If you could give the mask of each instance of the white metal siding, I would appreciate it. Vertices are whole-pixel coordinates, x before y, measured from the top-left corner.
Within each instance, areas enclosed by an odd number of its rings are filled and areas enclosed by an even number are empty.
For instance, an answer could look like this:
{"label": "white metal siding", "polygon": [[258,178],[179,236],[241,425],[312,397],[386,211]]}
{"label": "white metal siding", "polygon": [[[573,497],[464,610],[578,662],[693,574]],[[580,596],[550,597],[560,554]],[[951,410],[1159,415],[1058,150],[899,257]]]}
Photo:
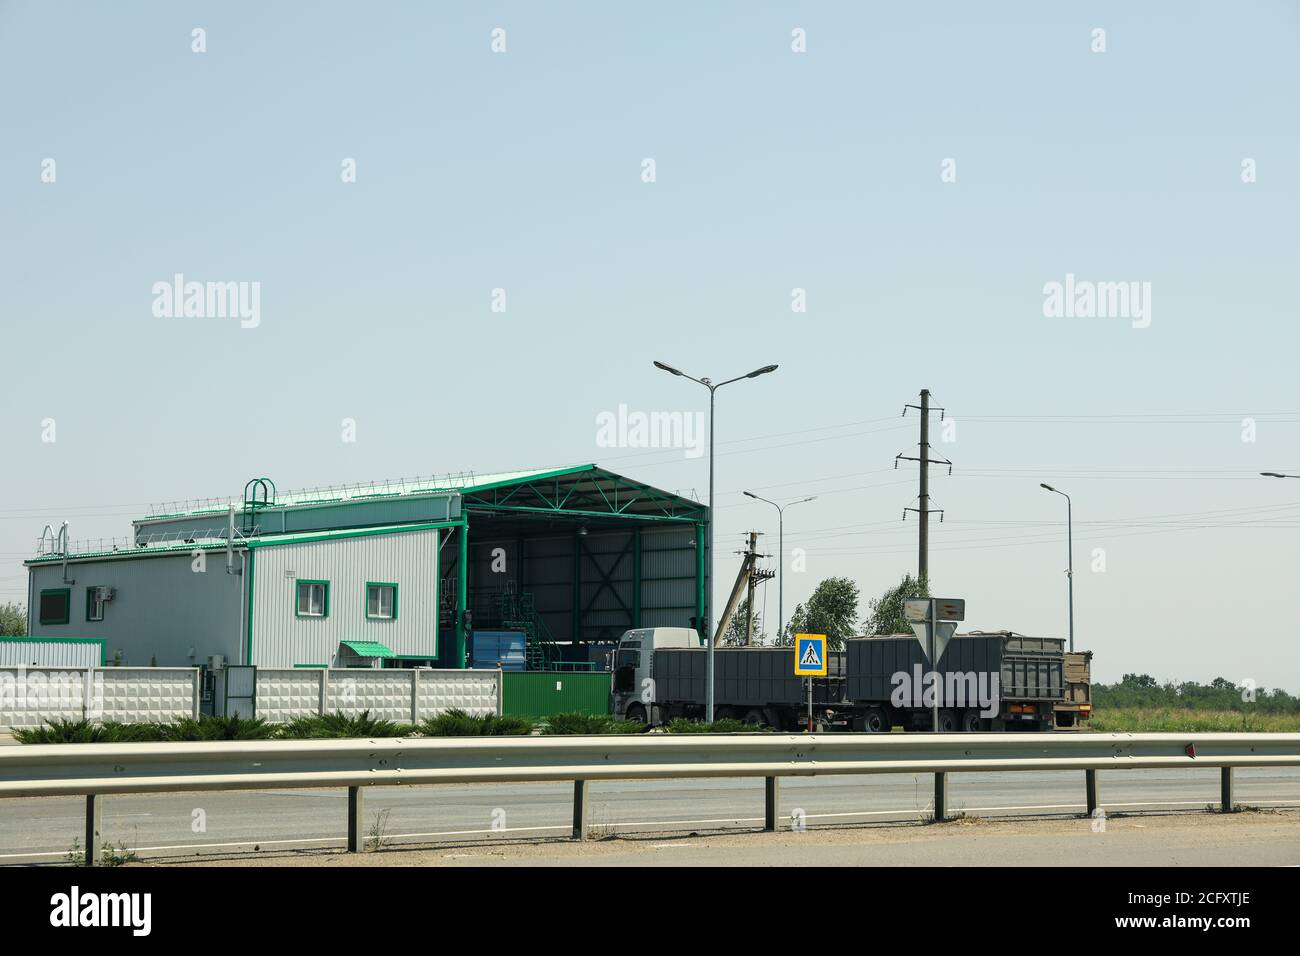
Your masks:
{"label": "white metal siding", "polygon": [[[336,665],[341,640],[379,641],[398,655],[434,657],[437,649],[438,583],[438,530],[392,533],[255,548],[252,629],[253,663],[260,668],[283,668],[298,665]],[[297,580],[329,580],[329,614],[323,618],[295,616]],[[369,620],[365,614],[365,589],[367,582],[390,582],[398,584],[398,604],[396,620]]]}
{"label": "white metal siding", "polygon": [[103,661],[103,644],[96,642],[43,640],[23,638],[0,638],[0,667],[63,667],[80,668],[100,666]]}
{"label": "white metal siding", "polygon": [[[38,600],[41,589],[69,587],[71,594],[69,623],[62,625],[41,625],[36,609],[29,614],[30,637],[103,637],[110,663],[120,651],[123,665],[195,666],[211,655],[221,655],[238,662],[243,577],[225,571],[225,552],[205,552],[200,564],[188,552],[151,557],[109,559],[69,563],[68,572],[73,584],[64,584],[61,563],[31,567],[33,593]],[[86,621],[86,588],[96,586],[114,587],[116,596],[105,605],[103,621]],[[236,554],[235,568],[241,561]]]}

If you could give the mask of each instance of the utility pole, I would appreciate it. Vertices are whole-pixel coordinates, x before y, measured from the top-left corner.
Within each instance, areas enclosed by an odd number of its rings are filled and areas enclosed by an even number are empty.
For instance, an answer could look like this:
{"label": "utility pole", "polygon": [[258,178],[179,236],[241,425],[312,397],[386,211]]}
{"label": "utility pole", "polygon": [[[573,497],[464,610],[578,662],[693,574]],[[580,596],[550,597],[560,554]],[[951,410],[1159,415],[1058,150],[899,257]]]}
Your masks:
{"label": "utility pole", "polygon": [[[754,566],[751,562],[751,570],[747,582],[747,610],[746,623],[745,646],[752,646],[752,637],[754,617],[755,576],[752,570]],[[750,531],[749,536],[748,551],[752,556],[756,553],[757,543],[757,532]]]}
{"label": "utility pole", "polygon": [[923,389],[920,394],[920,405],[905,405],[903,412],[904,417],[910,407],[920,411],[920,430],[918,446],[918,456],[905,456],[900,453],[895,459],[896,470],[900,460],[916,461],[919,465],[919,494],[917,507],[905,507],[903,517],[905,521],[908,510],[917,512],[919,517],[918,552],[918,578],[922,581],[928,581],[928,557],[929,513],[938,512],[942,523],[943,509],[930,508],[931,498],[929,492],[929,464],[943,464],[948,466],[951,476],[953,463],[946,459],[934,459],[930,457],[929,426],[929,415],[932,410],[938,410],[942,422],[945,412],[944,408],[931,409],[929,389]]}

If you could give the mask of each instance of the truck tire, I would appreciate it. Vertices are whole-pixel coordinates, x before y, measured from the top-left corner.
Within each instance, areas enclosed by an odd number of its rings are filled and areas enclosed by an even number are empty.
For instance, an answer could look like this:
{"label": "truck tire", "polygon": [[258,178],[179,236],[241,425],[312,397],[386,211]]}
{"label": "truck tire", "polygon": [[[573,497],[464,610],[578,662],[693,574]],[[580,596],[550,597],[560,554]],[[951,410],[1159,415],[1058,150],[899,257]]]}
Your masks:
{"label": "truck tire", "polygon": [[956,711],[951,709],[941,709],[938,715],[938,731],[942,733],[952,733],[957,732],[959,725]]}
{"label": "truck tire", "polygon": [[865,713],[862,719],[863,731],[867,733],[888,733],[892,730],[890,718],[882,708],[870,708]]}
{"label": "truck tire", "polygon": [[984,728],[984,721],[977,710],[968,710],[963,713],[961,721],[961,730],[968,733],[981,732]]}
{"label": "truck tire", "polygon": [[748,710],[742,721],[746,724],[762,727],[768,726],[769,722],[763,710],[756,708]]}
{"label": "truck tire", "polygon": [[639,703],[633,703],[626,709],[625,719],[645,724],[647,719],[645,708]]}

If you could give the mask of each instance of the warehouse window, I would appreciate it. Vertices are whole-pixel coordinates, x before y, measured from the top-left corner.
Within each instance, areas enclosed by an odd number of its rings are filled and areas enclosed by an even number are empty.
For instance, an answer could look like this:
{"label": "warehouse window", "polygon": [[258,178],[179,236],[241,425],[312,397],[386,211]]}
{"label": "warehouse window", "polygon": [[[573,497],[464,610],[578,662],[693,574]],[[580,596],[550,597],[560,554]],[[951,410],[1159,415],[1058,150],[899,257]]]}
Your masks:
{"label": "warehouse window", "polygon": [[296,615],[300,617],[327,617],[329,610],[329,581],[298,580],[296,584]]}
{"label": "warehouse window", "polygon": [[85,617],[88,622],[98,622],[104,620],[104,590],[99,587],[94,586],[86,588],[86,604]]}
{"label": "warehouse window", "polygon": [[69,624],[70,614],[70,600],[71,588],[41,590],[39,605],[39,623],[43,625]]}
{"label": "warehouse window", "polygon": [[366,586],[366,615],[367,619],[390,620],[397,619],[397,585],[393,583],[375,582],[369,582]]}

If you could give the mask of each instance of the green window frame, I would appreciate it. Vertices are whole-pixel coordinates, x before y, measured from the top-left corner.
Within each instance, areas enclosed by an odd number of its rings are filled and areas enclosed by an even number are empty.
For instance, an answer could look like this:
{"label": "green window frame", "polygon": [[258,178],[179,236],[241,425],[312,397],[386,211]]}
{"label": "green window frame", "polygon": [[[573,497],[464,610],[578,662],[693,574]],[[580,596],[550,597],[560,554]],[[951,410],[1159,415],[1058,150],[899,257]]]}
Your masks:
{"label": "green window frame", "polygon": [[[294,579],[294,606],[295,616],[301,618],[327,618],[329,614],[330,590],[330,581],[313,579]],[[322,590],[321,613],[311,613],[312,604],[309,589],[307,606],[308,610],[304,613],[302,599],[303,587],[320,586]]]}
{"label": "green window frame", "polygon": [[[64,625],[69,623],[70,619],[71,595],[71,588],[57,588],[53,589],[41,589],[38,606],[38,617],[40,625]],[[62,616],[51,613],[47,614],[45,606],[47,595],[63,595]]]}
{"label": "green window frame", "polygon": [[[396,621],[398,614],[398,585],[393,582],[367,582],[365,586],[363,609],[367,620],[386,621]],[[382,593],[377,590],[390,587],[392,591],[391,608],[391,613],[387,615],[379,613],[372,613],[371,590],[375,588],[377,594]],[[377,598],[375,606],[382,611],[382,598]]]}
{"label": "green window frame", "polygon": [[[85,619],[88,622],[101,622],[104,620],[105,607],[105,602],[96,602],[96,594],[100,586],[88,586],[86,590]],[[98,616],[96,616],[96,606],[98,606]]]}

